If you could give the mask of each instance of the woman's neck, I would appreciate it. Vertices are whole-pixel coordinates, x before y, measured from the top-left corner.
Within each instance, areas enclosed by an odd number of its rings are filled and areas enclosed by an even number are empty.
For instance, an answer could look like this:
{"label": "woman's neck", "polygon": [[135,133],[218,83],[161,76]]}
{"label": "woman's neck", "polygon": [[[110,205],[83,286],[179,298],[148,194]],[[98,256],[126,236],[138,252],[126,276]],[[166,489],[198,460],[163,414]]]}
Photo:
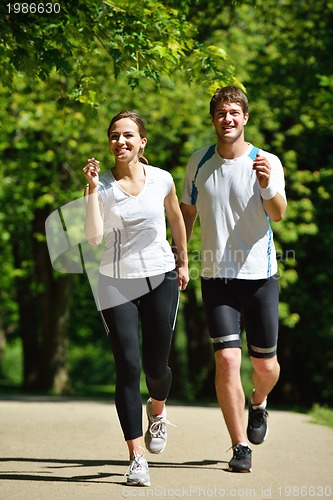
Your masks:
{"label": "woman's neck", "polygon": [[137,179],[141,179],[145,174],[144,165],[139,160],[131,163],[123,163],[118,161],[112,169],[112,173],[116,180],[118,180],[125,177],[130,178],[134,180]]}
{"label": "woman's neck", "polygon": [[120,187],[127,193],[133,196],[138,196],[144,187],[146,178],[146,172],[144,166],[140,161],[134,166],[127,165],[125,166],[121,166],[120,167],[118,163],[112,170],[112,174],[115,179]]}

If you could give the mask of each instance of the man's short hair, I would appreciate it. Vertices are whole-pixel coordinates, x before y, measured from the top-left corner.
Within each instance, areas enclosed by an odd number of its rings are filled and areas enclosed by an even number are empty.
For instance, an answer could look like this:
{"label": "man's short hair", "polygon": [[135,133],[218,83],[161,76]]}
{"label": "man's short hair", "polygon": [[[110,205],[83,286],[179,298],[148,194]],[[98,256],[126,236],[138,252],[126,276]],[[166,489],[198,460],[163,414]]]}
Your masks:
{"label": "man's short hair", "polygon": [[241,107],[244,114],[248,113],[248,101],[247,97],[243,91],[239,88],[235,86],[226,86],[216,90],[210,101],[210,114],[213,118],[214,116],[217,105],[221,102],[224,103],[236,103]]}

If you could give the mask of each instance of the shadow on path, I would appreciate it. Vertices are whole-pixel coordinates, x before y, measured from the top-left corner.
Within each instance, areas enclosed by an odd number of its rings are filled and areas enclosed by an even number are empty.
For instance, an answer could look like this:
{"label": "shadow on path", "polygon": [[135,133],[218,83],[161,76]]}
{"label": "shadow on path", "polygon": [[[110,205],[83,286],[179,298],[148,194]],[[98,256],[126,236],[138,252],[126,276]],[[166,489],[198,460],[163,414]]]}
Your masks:
{"label": "shadow on path", "polygon": [[[96,467],[102,467],[106,466],[113,467],[122,467],[125,471],[128,466],[129,462],[122,460],[96,460],[54,459],[50,458],[46,459],[41,458],[19,457],[6,457],[0,459],[0,463],[14,462],[22,464],[27,463],[38,464],[44,471],[39,474],[32,474],[28,472],[11,471],[4,473],[0,472],[0,480],[28,481],[71,482],[81,482],[86,481],[90,483],[98,482],[99,483],[109,483],[109,481],[102,481],[100,480],[116,476],[124,478],[124,474],[115,472],[109,473],[104,473],[100,472],[93,474],[87,474],[70,476],[52,475],[56,470],[77,468]],[[207,469],[216,469],[213,465],[228,463],[223,461],[211,460],[201,460],[203,461],[171,462],[153,462],[149,461],[149,468],[160,467],[166,468]],[[48,473],[44,470],[49,469]]]}

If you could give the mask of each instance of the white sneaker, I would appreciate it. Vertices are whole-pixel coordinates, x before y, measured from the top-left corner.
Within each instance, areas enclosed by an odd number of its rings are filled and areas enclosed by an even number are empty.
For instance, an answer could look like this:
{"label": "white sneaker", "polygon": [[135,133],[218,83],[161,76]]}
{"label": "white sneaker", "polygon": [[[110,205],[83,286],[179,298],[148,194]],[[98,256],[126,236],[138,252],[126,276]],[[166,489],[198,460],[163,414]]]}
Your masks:
{"label": "white sneaker", "polygon": [[146,410],[148,421],[148,428],[145,434],[145,443],[147,450],[151,453],[157,454],[162,452],[164,450],[167,443],[167,435],[166,424],[173,425],[166,418],[166,410],[165,406],[162,415],[154,416],[152,412],[152,403],[150,398],[146,405]]}
{"label": "white sneaker", "polygon": [[[127,478],[127,484],[134,486],[150,486],[150,480],[148,464],[144,457],[144,450],[140,447],[136,447],[134,451],[134,457],[129,466],[128,470],[126,474]],[[135,451],[138,449],[142,450],[140,454]]]}

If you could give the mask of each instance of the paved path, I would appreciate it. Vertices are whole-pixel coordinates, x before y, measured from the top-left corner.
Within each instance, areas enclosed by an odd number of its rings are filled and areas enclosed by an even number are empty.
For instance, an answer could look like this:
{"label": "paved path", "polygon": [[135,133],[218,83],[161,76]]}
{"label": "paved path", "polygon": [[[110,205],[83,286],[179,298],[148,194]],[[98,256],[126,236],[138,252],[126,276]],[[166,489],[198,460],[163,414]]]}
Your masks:
{"label": "paved path", "polygon": [[233,474],[226,471],[227,463],[231,456],[231,451],[227,451],[229,441],[219,407],[192,407],[168,404],[168,417],[177,427],[169,427],[169,439],[167,449],[161,455],[146,455],[149,461],[152,486],[147,488],[129,488],[124,483],[124,474],[128,466],[127,455],[113,403],[100,401],[47,398],[9,398],[0,396],[0,500],[60,500],[64,499],[97,500],[132,498],[154,498],[171,499],[175,498],[208,499],[217,498],[278,500],[283,499],[294,499],[333,498],[333,430],[311,423],[308,416],[289,412],[270,411],[270,432],[266,442],[253,448],[253,474]]}

